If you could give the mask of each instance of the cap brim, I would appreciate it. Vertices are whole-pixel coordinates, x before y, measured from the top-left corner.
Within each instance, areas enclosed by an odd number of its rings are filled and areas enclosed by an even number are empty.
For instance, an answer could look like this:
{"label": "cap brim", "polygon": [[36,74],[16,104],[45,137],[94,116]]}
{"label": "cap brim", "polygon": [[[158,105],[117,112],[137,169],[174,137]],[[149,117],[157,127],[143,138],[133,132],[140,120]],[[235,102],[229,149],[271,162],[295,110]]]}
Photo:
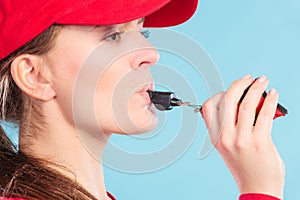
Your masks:
{"label": "cap brim", "polygon": [[171,0],[169,3],[155,12],[147,16],[144,25],[146,27],[166,27],[178,25],[183,23],[192,17],[195,12],[197,8],[198,2],[198,0]]}
{"label": "cap brim", "polygon": [[189,19],[194,13],[197,7],[198,0],[130,0],[126,1],[92,1],[91,3],[83,5],[78,7],[78,9],[56,20],[56,23],[61,24],[91,25],[101,25],[118,24],[123,23],[144,17],[146,18],[144,25],[146,27],[164,27],[177,25],[182,23]]}

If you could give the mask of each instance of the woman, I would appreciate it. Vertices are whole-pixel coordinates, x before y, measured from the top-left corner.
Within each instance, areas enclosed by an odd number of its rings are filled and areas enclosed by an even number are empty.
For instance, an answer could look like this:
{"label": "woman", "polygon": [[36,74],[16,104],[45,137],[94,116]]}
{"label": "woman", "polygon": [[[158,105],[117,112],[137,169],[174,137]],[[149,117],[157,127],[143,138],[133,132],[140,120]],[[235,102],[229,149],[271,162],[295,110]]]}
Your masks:
{"label": "woman", "polygon": [[[143,26],[162,27],[180,24],[189,19],[196,9],[197,1],[163,0],[132,1],[128,0],[109,1],[99,0],[50,0],[33,0],[29,3],[21,0],[0,1],[0,22],[1,116],[2,120],[19,124],[19,150],[17,151],[2,130],[1,135],[0,185],[3,199],[13,198],[34,199],[115,199],[106,191],[100,159],[106,143],[112,133],[123,134],[134,134],[151,130],[157,124],[156,116],[146,91],[153,88],[149,67],[155,64],[159,57],[158,52],[144,38]],[[202,115],[208,128],[212,141],[216,143],[216,147],[232,173],[239,187],[241,194],[240,199],[256,199],[273,200],[282,198],[284,171],[282,162],[270,137],[271,126],[278,96],[275,90],[270,91],[259,115],[255,127],[253,127],[256,106],[269,81],[263,76],[250,89],[238,111],[237,103],[244,90],[253,80],[250,75],[245,78],[235,81],[226,92],[215,95],[203,105]],[[73,92],[76,85],[77,76],[84,61],[100,44],[100,53],[97,65],[103,70],[95,91],[95,114],[98,121],[89,120],[81,113],[85,117],[74,119]],[[134,76],[137,72],[142,81],[135,81],[122,85],[122,89],[131,95],[119,101],[127,103],[117,104],[125,109],[130,119],[130,127],[124,127],[114,119],[115,112],[113,103],[114,95],[120,95],[120,91],[116,89],[120,81],[129,74]],[[96,144],[92,156],[78,136],[78,130],[89,144]],[[118,58],[108,65],[104,60],[115,52],[119,52],[111,58]],[[85,81],[84,89],[90,90],[89,75]],[[118,57],[123,47],[128,51]]]}

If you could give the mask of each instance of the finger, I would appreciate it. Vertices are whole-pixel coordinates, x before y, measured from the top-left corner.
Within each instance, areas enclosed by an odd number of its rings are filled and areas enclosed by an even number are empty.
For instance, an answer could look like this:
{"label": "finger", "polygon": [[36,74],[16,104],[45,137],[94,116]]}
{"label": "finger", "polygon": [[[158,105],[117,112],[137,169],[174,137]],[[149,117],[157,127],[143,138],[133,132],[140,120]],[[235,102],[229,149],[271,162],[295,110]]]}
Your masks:
{"label": "finger", "polygon": [[246,75],[244,78],[234,81],[227,91],[226,94],[225,102],[224,106],[226,110],[225,111],[225,118],[226,124],[231,127],[227,127],[229,128],[232,128],[236,126],[237,116],[238,110],[238,106],[237,106],[241,97],[244,92],[244,91],[253,81],[253,77],[249,75]]}
{"label": "finger", "polygon": [[259,137],[263,137],[264,136],[269,137],[271,132],[273,121],[274,116],[276,111],[278,100],[278,93],[275,89],[271,89],[268,93],[265,99],[262,107],[258,115],[255,127],[254,126],[254,131],[255,133],[259,133]]}
{"label": "finger", "polygon": [[204,103],[202,106],[202,116],[205,122],[207,128],[210,135],[211,141],[213,145],[216,143],[220,134],[220,130],[219,113],[220,104],[223,98],[224,98],[224,94],[223,92],[215,95]]}
{"label": "finger", "polygon": [[256,109],[262,96],[262,94],[265,90],[268,84],[268,79],[264,76],[262,76],[256,80],[251,86],[248,91],[240,105],[238,114],[238,118],[237,127],[239,131],[238,131],[240,134],[252,132],[253,128],[254,121],[256,116]]}

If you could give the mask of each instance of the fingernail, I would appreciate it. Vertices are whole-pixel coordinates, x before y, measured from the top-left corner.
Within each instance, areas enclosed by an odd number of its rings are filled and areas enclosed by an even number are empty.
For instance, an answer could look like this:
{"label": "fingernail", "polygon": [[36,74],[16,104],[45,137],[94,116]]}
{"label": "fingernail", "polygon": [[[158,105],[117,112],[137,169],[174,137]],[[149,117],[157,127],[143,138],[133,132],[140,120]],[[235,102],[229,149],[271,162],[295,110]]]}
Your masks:
{"label": "fingernail", "polygon": [[262,76],[258,78],[258,82],[261,83],[265,82],[267,79],[265,76]]}
{"label": "fingernail", "polygon": [[273,88],[273,90],[272,88],[269,92],[270,95],[275,95],[277,92],[277,90]]}
{"label": "fingernail", "polygon": [[202,118],[204,118],[202,107],[202,105],[199,109],[195,109],[195,112],[200,112]]}
{"label": "fingernail", "polygon": [[242,78],[244,79],[247,80],[245,79],[250,79],[252,76],[249,74],[248,74]]}

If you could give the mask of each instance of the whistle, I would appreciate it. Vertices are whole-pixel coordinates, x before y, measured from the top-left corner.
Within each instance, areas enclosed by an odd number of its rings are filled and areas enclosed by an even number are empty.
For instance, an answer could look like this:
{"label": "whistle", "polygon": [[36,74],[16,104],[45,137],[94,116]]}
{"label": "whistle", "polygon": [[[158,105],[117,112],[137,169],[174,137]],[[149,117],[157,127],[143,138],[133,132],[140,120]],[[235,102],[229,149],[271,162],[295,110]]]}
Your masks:
{"label": "whistle", "polygon": [[184,102],[180,99],[178,99],[174,93],[175,92],[169,92],[153,91],[147,90],[148,93],[151,101],[158,110],[163,111],[170,110],[174,107],[179,106],[186,106],[190,107],[194,109],[194,112],[199,112],[201,109],[201,105],[196,105],[192,104],[189,102]]}

